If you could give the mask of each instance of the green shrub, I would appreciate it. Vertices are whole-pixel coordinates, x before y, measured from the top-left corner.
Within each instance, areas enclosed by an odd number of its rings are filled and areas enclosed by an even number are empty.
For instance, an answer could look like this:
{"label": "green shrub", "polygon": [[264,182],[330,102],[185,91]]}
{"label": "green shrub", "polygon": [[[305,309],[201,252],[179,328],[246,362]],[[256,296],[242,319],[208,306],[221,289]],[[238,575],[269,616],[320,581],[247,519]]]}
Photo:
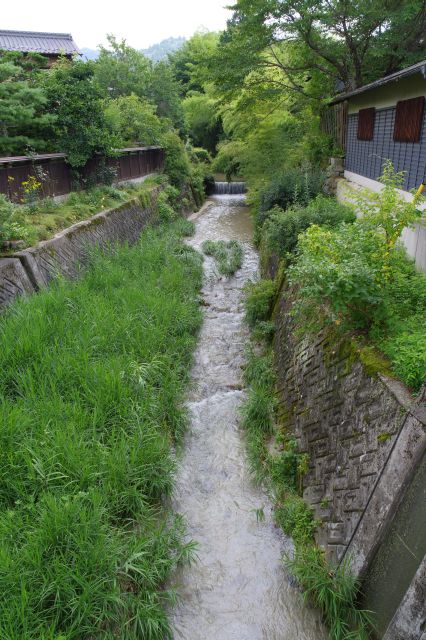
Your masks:
{"label": "green shrub", "polygon": [[276,294],[276,286],[273,280],[264,279],[254,283],[252,282],[248,283],[245,288],[245,317],[249,327],[254,328],[258,322],[268,320],[271,314],[274,301]]}
{"label": "green shrub", "polygon": [[237,240],[232,240],[227,242],[223,241],[217,241],[205,240],[202,245],[202,250],[206,255],[214,257],[218,266],[219,273],[228,277],[232,276],[241,266],[244,254],[243,246]]}
{"label": "green shrub", "polygon": [[197,161],[210,165],[212,161],[212,158],[208,150],[201,147],[193,147],[192,150],[192,154]]}
{"label": "green shrub", "polygon": [[288,492],[280,505],[276,508],[275,513],[276,520],[278,524],[287,535],[291,536],[297,545],[304,545],[313,541],[314,535],[319,523],[315,520],[312,508],[299,496],[296,493]]}
{"label": "green shrub", "polygon": [[356,219],[352,209],[339,203],[336,199],[327,197],[323,195],[319,195],[305,207],[295,205],[284,210],[276,206],[270,211],[262,229],[262,247],[268,255],[273,254],[283,258],[288,257],[296,248],[299,234],[313,224],[335,227],[343,222],[349,223]]}
{"label": "green shrub", "polygon": [[[303,318],[313,321],[312,328],[318,329],[318,322],[327,322],[341,324],[348,323],[355,328],[368,328],[372,322],[383,314],[383,291],[380,285],[380,266],[374,258],[378,243],[377,237],[364,230],[360,225],[343,224],[335,230],[313,225],[307,229],[305,233],[299,236],[297,260],[288,269],[289,284],[297,288],[296,312],[301,315],[300,320],[303,324]],[[305,326],[309,328],[309,321]]]}
{"label": "green shrub", "polygon": [[415,391],[418,391],[426,379],[426,341],[425,314],[420,316],[416,316],[406,323],[403,329],[390,335],[382,340],[379,344],[384,353],[390,358],[395,373],[411,388]]}
{"label": "green shrub", "polygon": [[261,190],[259,197],[259,209],[256,222],[260,227],[268,216],[268,212],[276,206],[285,209],[293,204],[297,204],[303,206],[307,205],[312,198],[321,193],[325,177],[323,172],[317,168],[312,168],[307,170],[297,169],[292,169],[277,175],[267,187]]}

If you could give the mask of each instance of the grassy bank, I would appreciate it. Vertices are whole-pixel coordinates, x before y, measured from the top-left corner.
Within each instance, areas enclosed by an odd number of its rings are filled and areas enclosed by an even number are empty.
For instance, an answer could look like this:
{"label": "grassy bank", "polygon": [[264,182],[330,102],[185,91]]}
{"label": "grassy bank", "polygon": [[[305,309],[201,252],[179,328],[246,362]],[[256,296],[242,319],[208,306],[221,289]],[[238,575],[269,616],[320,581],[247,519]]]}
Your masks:
{"label": "grassy bank", "polygon": [[59,203],[52,198],[29,198],[26,203],[18,205],[11,202],[0,194],[0,246],[2,241],[21,240],[25,246],[30,246],[42,240],[46,240],[59,231],[104,210],[118,206],[134,198],[139,199],[142,205],[146,203],[147,195],[160,178],[149,178],[141,184],[128,184],[120,186],[100,186],[72,193]]}
{"label": "grassy bank", "polygon": [[57,282],[52,288],[15,304],[0,320],[0,471],[0,637],[10,640],[71,640],[85,638],[169,638],[170,634],[163,604],[174,597],[162,589],[171,568],[191,554],[191,546],[184,543],[183,521],[169,514],[163,500],[171,491],[174,465],[170,449],[185,429],[186,415],[181,404],[201,317],[197,297],[201,281],[201,261],[179,238],[189,226],[182,221],[144,232],[138,246],[117,248],[113,256],[94,256],[92,265],[78,283]]}

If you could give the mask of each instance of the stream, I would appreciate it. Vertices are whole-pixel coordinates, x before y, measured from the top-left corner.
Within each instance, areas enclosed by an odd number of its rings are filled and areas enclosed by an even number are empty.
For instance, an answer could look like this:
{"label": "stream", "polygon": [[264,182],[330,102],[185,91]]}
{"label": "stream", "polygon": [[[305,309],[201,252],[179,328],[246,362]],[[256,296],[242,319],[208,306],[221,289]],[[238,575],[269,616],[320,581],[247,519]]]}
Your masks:
{"label": "stream", "polygon": [[[282,555],[292,550],[292,544],[274,524],[271,502],[263,490],[253,485],[245,455],[243,437],[239,427],[239,409],[244,397],[242,374],[245,348],[249,340],[248,331],[243,322],[243,288],[246,281],[258,278],[258,256],[252,244],[253,231],[249,210],[245,205],[244,196],[212,196],[200,213],[192,215],[197,231],[189,243],[198,250],[204,240],[235,239],[243,243],[245,254],[242,268],[230,279],[219,276],[213,258],[205,257],[203,291],[204,321],[195,355],[192,377],[192,386],[187,403],[190,416],[190,423],[182,456],[179,460],[173,503],[174,510],[183,514],[186,518],[189,537],[198,542],[197,559],[192,565],[182,567],[173,577],[172,584],[179,592],[179,602],[171,614],[175,640],[323,640],[327,637],[317,612],[304,603],[301,593],[283,566]],[[258,522],[256,516],[257,509],[264,509],[265,521]]]}

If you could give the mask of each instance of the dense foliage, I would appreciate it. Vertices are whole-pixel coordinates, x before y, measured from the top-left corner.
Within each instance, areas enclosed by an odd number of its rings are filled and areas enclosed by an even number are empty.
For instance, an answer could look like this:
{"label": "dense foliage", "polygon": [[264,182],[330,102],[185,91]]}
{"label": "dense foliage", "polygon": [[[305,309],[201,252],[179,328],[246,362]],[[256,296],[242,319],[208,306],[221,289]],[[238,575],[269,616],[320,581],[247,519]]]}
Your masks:
{"label": "dense foliage", "polygon": [[297,246],[299,235],[312,225],[325,225],[329,227],[335,227],[344,222],[351,222],[355,221],[355,215],[351,208],[339,203],[335,199],[318,194],[315,199],[311,200],[306,206],[294,205],[284,209],[275,205],[268,211],[262,230],[262,249],[264,253],[274,255],[291,260],[291,255]]}
{"label": "dense foliage", "polygon": [[0,56],[0,143],[1,155],[19,155],[23,149],[31,147],[36,150],[45,148],[46,143],[43,139],[49,131],[49,127],[55,119],[52,113],[46,112],[47,97],[42,89],[35,80],[38,76],[40,68],[45,64],[45,60],[40,56],[25,57],[19,53],[7,52]]}
{"label": "dense foliage", "polygon": [[102,94],[99,87],[94,81],[94,68],[92,63],[63,60],[46,75],[43,82],[50,110],[55,115],[54,138],[58,149],[67,154],[67,160],[72,167],[76,168],[84,166],[88,160],[97,154],[108,157],[112,155],[117,144],[113,137],[102,107]]}

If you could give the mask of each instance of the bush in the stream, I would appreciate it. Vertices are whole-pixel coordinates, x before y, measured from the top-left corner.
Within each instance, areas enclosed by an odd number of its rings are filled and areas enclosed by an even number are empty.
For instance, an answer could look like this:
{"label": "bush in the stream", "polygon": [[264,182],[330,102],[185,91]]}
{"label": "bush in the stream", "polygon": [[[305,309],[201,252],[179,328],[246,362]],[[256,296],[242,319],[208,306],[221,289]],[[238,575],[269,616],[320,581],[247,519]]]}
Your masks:
{"label": "bush in the stream", "polygon": [[293,253],[297,245],[299,235],[313,224],[331,227],[335,227],[343,222],[350,223],[356,219],[352,209],[340,203],[336,199],[317,194],[315,199],[308,203],[305,207],[294,205],[285,210],[277,206],[270,211],[262,229],[262,249],[269,255],[273,254],[283,258],[290,258],[289,254]]}
{"label": "bush in the stream", "polygon": [[230,277],[241,267],[244,254],[242,244],[235,240],[231,240],[227,242],[223,241],[219,241],[205,240],[202,245],[202,250],[206,255],[214,257],[218,266],[219,273],[225,276]]}

